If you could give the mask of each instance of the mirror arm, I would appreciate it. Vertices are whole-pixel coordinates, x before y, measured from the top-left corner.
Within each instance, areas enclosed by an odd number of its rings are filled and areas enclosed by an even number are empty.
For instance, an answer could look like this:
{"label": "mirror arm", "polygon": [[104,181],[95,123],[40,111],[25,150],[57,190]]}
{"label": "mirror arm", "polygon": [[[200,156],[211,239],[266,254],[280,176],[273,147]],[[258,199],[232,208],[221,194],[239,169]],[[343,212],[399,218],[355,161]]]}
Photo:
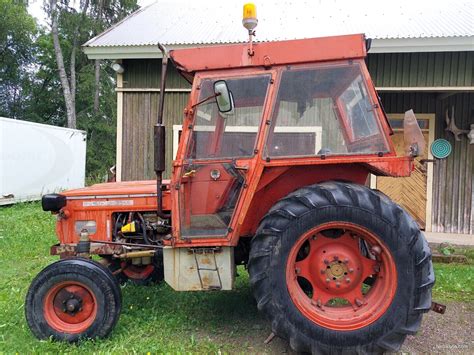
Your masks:
{"label": "mirror arm", "polygon": [[203,103],[208,101],[221,95],[221,93],[218,93],[214,94],[198,102],[191,106],[191,108],[196,108],[194,107],[198,106]]}

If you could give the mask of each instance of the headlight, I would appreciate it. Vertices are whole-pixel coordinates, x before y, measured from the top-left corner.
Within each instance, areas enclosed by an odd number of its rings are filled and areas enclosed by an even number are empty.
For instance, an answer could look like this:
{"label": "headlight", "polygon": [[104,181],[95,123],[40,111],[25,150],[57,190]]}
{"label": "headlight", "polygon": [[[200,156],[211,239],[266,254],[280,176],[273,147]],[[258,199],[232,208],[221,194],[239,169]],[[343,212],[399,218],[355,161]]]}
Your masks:
{"label": "headlight", "polygon": [[76,221],[75,224],[75,232],[77,235],[81,235],[80,234],[83,229],[86,229],[89,234],[94,234],[96,231],[97,230],[96,223],[94,220],[88,220],[86,221]]}

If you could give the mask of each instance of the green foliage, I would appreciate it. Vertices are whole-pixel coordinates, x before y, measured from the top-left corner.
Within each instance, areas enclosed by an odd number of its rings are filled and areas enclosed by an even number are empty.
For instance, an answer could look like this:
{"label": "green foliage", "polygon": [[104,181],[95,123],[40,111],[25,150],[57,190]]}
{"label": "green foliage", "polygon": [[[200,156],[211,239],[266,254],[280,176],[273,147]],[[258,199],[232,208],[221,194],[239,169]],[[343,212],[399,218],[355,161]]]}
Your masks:
{"label": "green foliage", "polygon": [[23,102],[23,110],[20,119],[41,123],[60,126],[65,126],[66,122],[66,116],[64,100],[58,75],[54,53],[52,38],[44,29],[40,29],[35,43],[36,49],[36,53],[35,60],[37,64],[37,69],[28,90],[28,96]]}
{"label": "green foliage", "polygon": [[[79,2],[82,9],[76,10],[77,1],[61,0],[58,7],[59,15],[58,25],[60,41],[66,68],[69,72],[74,43],[78,45],[75,53],[77,128],[87,131],[87,146],[86,175],[95,178],[105,176],[109,168],[115,164],[116,97],[115,88],[115,74],[110,68],[110,61],[102,60],[100,67],[100,98],[98,111],[94,111],[95,75],[94,61],[89,60],[80,48],[83,43],[137,9],[137,0],[90,0],[88,10],[82,15],[83,1]],[[49,29],[39,27],[27,12],[25,6],[9,0],[0,0],[0,12],[2,16],[0,23],[0,116],[9,117],[60,126],[66,126],[66,107],[58,71],[51,33]]]}
{"label": "green foliage", "polygon": [[22,110],[21,106],[26,94],[34,68],[32,67],[35,50],[34,44],[34,38],[37,30],[35,20],[27,13],[26,4],[19,2],[14,2],[11,0],[0,0],[0,12],[1,16],[0,25],[0,116],[4,116],[18,118]]}
{"label": "green foliage", "polygon": [[440,253],[446,256],[447,256],[451,255],[455,253],[455,249],[452,245],[445,243],[441,243],[438,249]]}

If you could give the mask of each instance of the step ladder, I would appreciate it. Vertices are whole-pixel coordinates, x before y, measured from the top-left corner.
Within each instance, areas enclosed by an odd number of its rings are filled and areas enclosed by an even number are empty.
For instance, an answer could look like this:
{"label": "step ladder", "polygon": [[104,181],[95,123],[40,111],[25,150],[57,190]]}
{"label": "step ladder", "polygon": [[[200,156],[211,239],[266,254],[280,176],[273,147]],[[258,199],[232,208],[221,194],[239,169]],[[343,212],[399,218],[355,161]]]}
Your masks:
{"label": "step ladder", "polygon": [[[193,253],[196,265],[198,275],[202,290],[222,290],[222,283],[220,273],[217,265],[216,254],[221,251],[221,247],[215,247],[213,248],[191,248],[192,253]],[[201,273],[202,271],[209,272],[216,272],[219,284],[220,285],[210,285],[205,287],[203,283]],[[205,255],[208,254],[212,255],[211,259],[214,263],[214,267],[203,267],[199,264],[198,255]]]}

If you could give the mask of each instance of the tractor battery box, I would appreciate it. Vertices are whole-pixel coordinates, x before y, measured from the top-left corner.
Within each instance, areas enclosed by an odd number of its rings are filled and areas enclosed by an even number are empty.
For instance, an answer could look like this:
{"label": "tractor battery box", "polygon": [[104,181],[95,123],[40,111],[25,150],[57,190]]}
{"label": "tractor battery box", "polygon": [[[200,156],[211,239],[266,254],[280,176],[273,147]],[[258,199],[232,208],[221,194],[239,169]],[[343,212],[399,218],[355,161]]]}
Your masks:
{"label": "tractor battery box", "polygon": [[210,247],[180,248],[166,247],[163,249],[164,267],[164,273],[165,281],[176,291],[228,290],[233,290],[235,273],[234,252],[234,247]]}

